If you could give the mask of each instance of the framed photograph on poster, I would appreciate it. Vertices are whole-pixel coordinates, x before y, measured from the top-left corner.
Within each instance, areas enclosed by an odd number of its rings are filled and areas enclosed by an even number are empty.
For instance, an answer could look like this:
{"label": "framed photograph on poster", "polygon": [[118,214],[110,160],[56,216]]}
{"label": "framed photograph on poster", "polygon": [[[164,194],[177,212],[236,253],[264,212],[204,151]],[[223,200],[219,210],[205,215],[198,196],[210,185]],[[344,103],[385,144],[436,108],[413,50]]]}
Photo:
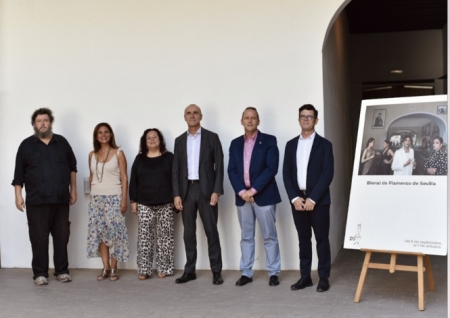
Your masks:
{"label": "framed photograph on poster", "polygon": [[441,106],[438,106],[437,109],[437,114],[447,114],[447,106],[445,105]]}
{"label": "framed photograph on poster", "polygon": [[425,135],[428,136],[430,135],[431,124],[428,124],[425,126],[426,130]]}
{"label": "framed photograph on poster", "polygon": [[372,128],[378,129],[380,128],[384,128],[384,126],[386,115],[386,109],[375,109],[373,112],[373,123]]}

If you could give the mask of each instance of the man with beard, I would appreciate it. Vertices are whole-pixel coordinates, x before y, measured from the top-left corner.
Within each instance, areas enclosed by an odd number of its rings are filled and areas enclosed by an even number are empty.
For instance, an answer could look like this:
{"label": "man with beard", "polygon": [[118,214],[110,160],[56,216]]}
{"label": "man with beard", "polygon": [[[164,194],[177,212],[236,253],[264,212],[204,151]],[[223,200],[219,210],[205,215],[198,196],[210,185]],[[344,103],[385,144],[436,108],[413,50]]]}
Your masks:
{"label": "man with beard", "polygon": [[[55,277],[62,282],[70,282],[71,278],[69,274],[67,246],[69,239],[69,204],[73,205],[77,199],[76,182],[76,159],[71,147],[65,138],[52,132],[52,125],[54,118],[50,109],[46,108],[39,108],[33,114],[31,123],[34,128],[35,134],[22,141],[17,153],[13,184],[15,191],[15,202],[17,209],[23,212],[26,211],[33,256],[32,260],[33,278],[37,285],[47,285],[49,261],[48,249],[50,232],[53,238]],[[26,203],[22,196],[22,188],[25,184]]]}

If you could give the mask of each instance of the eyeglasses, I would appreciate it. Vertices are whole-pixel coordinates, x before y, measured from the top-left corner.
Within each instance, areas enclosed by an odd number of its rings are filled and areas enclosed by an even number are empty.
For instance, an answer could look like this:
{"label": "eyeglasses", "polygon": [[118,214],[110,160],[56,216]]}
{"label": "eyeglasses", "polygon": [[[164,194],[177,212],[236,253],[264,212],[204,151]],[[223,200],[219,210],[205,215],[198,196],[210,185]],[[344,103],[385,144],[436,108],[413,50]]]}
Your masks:
{"label": "eyeglasses", "polygon": [[311,120],[315,118],[313,115],[300,115],[300,119],[305,120]]}

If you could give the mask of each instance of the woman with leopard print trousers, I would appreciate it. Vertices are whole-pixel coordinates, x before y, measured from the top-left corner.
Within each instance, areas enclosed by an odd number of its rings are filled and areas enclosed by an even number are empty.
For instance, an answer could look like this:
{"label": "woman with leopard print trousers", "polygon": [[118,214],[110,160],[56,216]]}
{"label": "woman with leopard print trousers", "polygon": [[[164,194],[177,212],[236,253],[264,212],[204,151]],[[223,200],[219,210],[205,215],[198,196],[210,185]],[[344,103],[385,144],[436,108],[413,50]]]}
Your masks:
{"label": "woman with leopard print trousers", "polygon": [[159,279],[173,274],[174,266],[174,224],[172,186],[171,187],[172,173],[173,153],[167,151],[163,135],[158,129],[152,128],[144,131],[140,141],[140,150],[132,166],[129,190],[132,212],[138,215],[138,253],[137,257],[138,275],[139,280],[146,280],[152,273],[155,245],[156,244],[156,267]]}

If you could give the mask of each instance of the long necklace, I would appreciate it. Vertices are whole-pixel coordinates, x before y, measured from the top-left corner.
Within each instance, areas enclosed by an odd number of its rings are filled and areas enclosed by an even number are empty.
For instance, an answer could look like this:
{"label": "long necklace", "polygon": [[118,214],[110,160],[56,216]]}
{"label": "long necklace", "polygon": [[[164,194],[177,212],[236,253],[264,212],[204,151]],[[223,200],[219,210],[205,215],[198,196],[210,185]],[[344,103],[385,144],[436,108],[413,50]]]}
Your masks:
{"label": "long necklace", "polygon": [[110,152],[110,148],[108,148],[108,150],[102,166],[100,174],[99,175],[98,162],[99,162],[98,160],[100,153],[98,154],[96,164],[96,175],[99,183],[101,183],[103,179],[104,169],[105,163],[106,165],[107,159],[108,157]]}

